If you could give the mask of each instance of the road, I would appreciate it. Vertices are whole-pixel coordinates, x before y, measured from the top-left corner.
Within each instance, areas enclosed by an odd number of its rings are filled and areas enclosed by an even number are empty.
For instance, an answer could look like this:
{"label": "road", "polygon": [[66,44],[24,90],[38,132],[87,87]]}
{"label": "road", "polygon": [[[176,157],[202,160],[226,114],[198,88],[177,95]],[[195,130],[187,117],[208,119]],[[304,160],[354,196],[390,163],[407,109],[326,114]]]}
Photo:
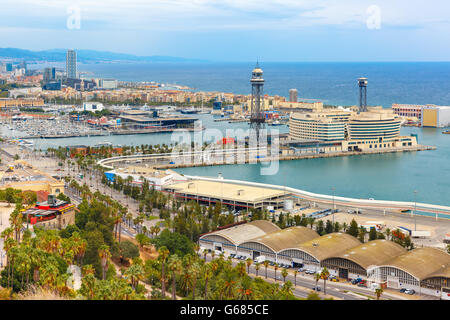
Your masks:
{"label": "road", "polygon": [[[326,287],[327,295],[340,299],[347,300],[368,300],[368,296],[374,299],[376,299],[375,293],[371,290],[343,283],[335,283],[327,280]],[[306,298],[315,285],[315,281],[312,276],[303,275],[299,273],[296,278],[297,285],[293,292],[295,296],[302,298]],[[402,300],[408,300],[405,298],[387,293],[383,293],[381,299]],[[267,269],[267,278],[273,280],[276,272],[270,265]],[[293,285],[295,282],[293,272],[288,269],[288,276],[286,277],[286,281],[291,281]],[[261,265],[257,275],[265,279],[265,267]],[[277,271],[277,281],[282,285],[283,281],[280,268]],[[255,266],[253,263],[250,267],[250,276],[256,276],[256,271]],[[323,296],[323,280],[319,280],[318,284],[322,290],[319,294]],[[232,258],[232,265],[235,266],[241,261]],[[212,261],[212,257],[208,254],[205,261]]]}

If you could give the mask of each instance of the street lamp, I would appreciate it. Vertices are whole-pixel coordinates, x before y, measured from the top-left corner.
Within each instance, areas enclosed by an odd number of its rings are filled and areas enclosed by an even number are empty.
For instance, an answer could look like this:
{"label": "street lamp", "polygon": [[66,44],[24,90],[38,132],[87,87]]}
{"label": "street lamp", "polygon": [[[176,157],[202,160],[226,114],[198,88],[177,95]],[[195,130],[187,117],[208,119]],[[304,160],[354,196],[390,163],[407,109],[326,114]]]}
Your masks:
{"label": "street lamp", "polygon": [[333,221],[333,229],[334,227],[334,223],[335,223],[334,219],[335,207],[335,199],[334,201],[335,188],[333,187],[331,187],[333,198],[333,209],[332,213]]}
{"label": "street lamp", "polygon": [[415,227],[415,231],[417,231],[416,226],[416,216],[417,200],[417,195],[418,191],[416,190],[415,189],[414,194],[415,205],[414,212],[414,217]]}

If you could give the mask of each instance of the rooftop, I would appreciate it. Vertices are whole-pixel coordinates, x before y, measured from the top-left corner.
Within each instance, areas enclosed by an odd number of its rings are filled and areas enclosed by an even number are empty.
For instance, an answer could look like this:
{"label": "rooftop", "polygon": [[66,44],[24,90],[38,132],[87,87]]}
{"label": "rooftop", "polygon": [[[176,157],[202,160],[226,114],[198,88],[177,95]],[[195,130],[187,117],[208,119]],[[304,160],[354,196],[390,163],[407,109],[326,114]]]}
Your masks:
{"label": "rooftop", "polygon": [[191,181],[173,184],[166,186],[166,189],[171,189],[178,193],[193,195],[239,202],[246,202],[250,203],[259,202],[268,199],[283,197],[286,193],[280,190],[243,185],[216,181],[196,180]]}
{"label": "rooftop", "polygon": [[393,259],[385,264],[387,266],[392,266],[407,272],[420,280],[424,279],[435,273],[445,273],[446,268],[450,265],[450,255],[444,251],[436,248],[428,247],[424,247],[415,249]]}
{"label": "rooftop", "polygon": [[319,261],[321,261],[325,259],[336,255],[342,253],[342,252],[355,247],[362,243],[356,238],[348,234],[344,233],[332,233],[308,241],[296,246],[292,247],[293,248],[301,250],[308,253]]}
{"label": "rooftop", "polygon": [[312,229],[301,226],[292,227],[270,233],[258,238],[253,239],[249,240],[253,242],[258,242],[270,248],[275,252],[279,252],[279,251],[290,247],[294,247],[302,243],[320,236]]}
{"label": "rooftop", "polygon": [[345,259],[350,260],[361,266],[363,268],[367,270],[369,267],[382,264],[390,260],[407,252],[407,250],[401,246],[392,241],[384,240],[376,240],[366,243],[362,244],[358,246],[347,250],[338,255],[334,256],[336,257]]}
{"label": "rooftop", "polygon": [[229,228],[209,233],[201,237],[202,238],[212,235],[216,235],[221,236],[233,243],[233,244],[238,245],[249,240],[253,238],[260,237],[273,232],[280,230],[278,226],[269,221],[263,220],[256,220],[251,222],[239,225]]}
{"label": "rooftop", "polygon": [[110,173],[122,174],[126,174],[144,176],[144,177],[149,176],[157,178],[161,178],[167,176],[169,173],[165,170],[157,170],[153,168],[149,167],[137,166],[130,166],[126,168],[119,168],[109,172],[112,172]]}

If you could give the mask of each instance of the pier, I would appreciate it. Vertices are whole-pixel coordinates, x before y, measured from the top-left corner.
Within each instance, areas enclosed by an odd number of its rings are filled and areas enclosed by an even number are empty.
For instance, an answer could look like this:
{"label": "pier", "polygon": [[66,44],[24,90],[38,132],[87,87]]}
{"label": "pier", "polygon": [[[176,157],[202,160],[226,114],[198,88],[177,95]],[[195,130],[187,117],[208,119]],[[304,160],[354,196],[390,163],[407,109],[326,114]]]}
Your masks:
{"label": "pier", "polygon": [[[378,154],[421,151],[434,150],[437,148],[434,146],[416,145],[418,146],[387,149],[383,149],[374,151],[351,151],[341,152],[319,153],[311,153],[295,155],[287,155],[271,156],[255,159],[251,159],[248,154],[257,152],[253,150],[246,151],[245,159],[245,164],[250,163],[263,162],[282,161],[306,159],[327,158],[351,156],[367,155]],[[162,164],[157,166],[158,169],[167,169],[208,166],[240,164],[243,162],[239,162],[234,158],[232,162],[225,156],[223,157],[227,159],[221,159],[218,161],[210,161],[206,162],[192,161],[185,163]],[[186,157],[184,154],[182,157]]]}

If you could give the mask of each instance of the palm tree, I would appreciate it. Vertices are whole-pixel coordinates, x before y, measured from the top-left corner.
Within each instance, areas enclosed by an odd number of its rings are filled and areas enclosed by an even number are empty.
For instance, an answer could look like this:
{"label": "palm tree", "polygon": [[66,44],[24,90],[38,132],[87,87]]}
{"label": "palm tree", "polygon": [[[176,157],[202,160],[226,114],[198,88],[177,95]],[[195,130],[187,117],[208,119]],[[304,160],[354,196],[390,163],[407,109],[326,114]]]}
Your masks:
{"label": "palm tree", "polygon": [[255,264],[256,276],[258,276],[258,272],[260,268],[260,263],[257,263]]}
{"label": "palm tree", "polygon": [[125,272],[125,274],[129,279],[131,283],[133,289],[136,290],[139,283],[139,280],[143,277],[144,273],[144,271],[143,267],[139,264],[133,264],[132,266],[128,268]]}
{"label": "palm tree", "polygon": [[390,228],[386,228],[385,232],[387,240],[390,240],[391,231]]}
{"label": "palm tree", "polygon": [[208,281],[212,275],[213,273],[212,265],[210,264],[206,264],[204,267],[204,274],[203,272],[205,283],[204,300],[208,299],[207,298]]}
{"label": "palm tree", "polygon": [[275,272],[274,275],[275,283],[277,280],[276,273],[279,267],[278,263],[275,263],[274,268]]}
{"label": "palm tree", "polygon": [[298,271],[299,270],[294,270],[294,286],[296,286],[296,278]]}
{"label": "palm tree", "polygon": [[383,292],[383,289],[380,287],[375,289],[375,293],[377,297],[377,300],[379,300]]}
{"label": "palm tree", "polygon": [[326,295],[326,280],[329,278],[330,274],[330,273],[326,267],[324,267],[321,272],[320,275],[320,276],[324,281],[324,295]]}
{"label": "palm tree", "polygon": [[172,273],[172,299],[176,301],[176,274],[180,272],[182,268],[182,266],[180,258],[175,254],[169,258],[168,268]]}
{"label": "palm tree", "polygon": [[239,277],[243,277],[245,274],[245,264],[243,262],[239,262],[236,267],[239,275],[241,276]]}
{"label": "palm tree", "polygon": [[166,292],[165,289],[165,263],[170,253],[168,249],[164,246],[158,250],[159,256],[159,257],[161,260],[161,276],[162,294],[164,300]]}
{"label": "palm tree", "polygon": [[321,279],[321,275],[319,273],[315,273],[314,276],[315,283],[315,287],[316,289],[318,285],[318,281]]}
{"label": "palm tree", "polygon": [[204,249],[203,252],[205,262],[206,262],[206,258],[208,251],[207,249]]}
{"label": "palm tree", "polygon": [[266,259],[263,263],[263,264],[265,268],[265,277],[267,280],[267,270],[269,263],[268,259],[267,261]]}
{"label": "palm tree", "polygon": [[191,267],[189,272],[191,273],[192,277],[191,276],[192,284],[191,282],[192,288],[192,299],[195,300],[195,292],[198,276],[200,272],[200,267],[197,262],[194,262]]}
{"label": "palm tree", "polygon": [[109,251],[109,247],[106,245],[101,245],[98,250],[101,261],[103,275],[102,277],[104,281],[106,278],[106,274],[109,258],[110,260],[111,254]]}
{"label": "palm tree", "polygon": [[284,268],[283,268],[281,273],[283,277],[283,282],[287,281],[285,280],[288,274],[287,270]]}
{"label": "palm tree", "polygon": [[253,260],[249,258],[247,260],[246,258],[247,272],[248,273],[249,273],[249,269],[251,265],[253,262]]}

